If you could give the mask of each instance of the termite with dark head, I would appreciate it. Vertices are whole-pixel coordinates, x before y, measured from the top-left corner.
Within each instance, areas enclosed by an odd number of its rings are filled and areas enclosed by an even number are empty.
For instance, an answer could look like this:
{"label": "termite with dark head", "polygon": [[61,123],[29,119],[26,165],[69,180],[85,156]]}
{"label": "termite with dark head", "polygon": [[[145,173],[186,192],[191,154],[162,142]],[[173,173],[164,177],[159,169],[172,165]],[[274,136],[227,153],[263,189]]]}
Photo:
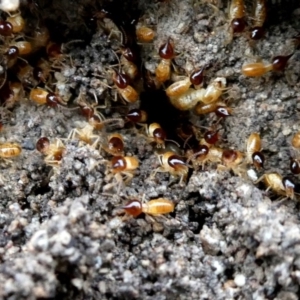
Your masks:
{"label": "termite with dark head", "polygon": [[182,80],[175,82],[169,86],[166,90],[166,93],[168,97],[178,97],[185,93],[189,89],[191,85],[195,85],[193,86],[198,87],[203,83],[203,78],[204,68],[198,70],[196,70],[191,73],[191,75]]}
{"label": "termite with dark head", "polygon": [[256,0],[255,5],[255,7],[253,19],[254,19],[252,28],[250,30],[250,38],[253,40],[257,40],[261,39],[264,35],[264,24],[266,19],[267,13],[267,11],[266,0]]}
{"label": "termite with dark head", "polygon": [[279,72],[284,70],[286,68],[288,61],[293,55],[294,53],[291,54],[286,56],[277,56],[273,58],[271,63],[270,64],[266,64],[262,62],[254,63],[247,64],[242,67],[242,73],[244,76],[251,77],[258,77],[262,76],[271,71]]}
{"label": "termite with dark head", "polygon": [[152,176],[155,176],[157,172],[165,172],[169,173],[173,176],[178,177],[180,177],[180,181],[179,184],[180,184],[186,180],[188,172],[188,167],[185,161],[185,158],[179,156],[170,151],[169,151],[162,154],[159,154],[158,157],[160,165],[154,172]]}
{"label": "termite with dark head", "polygon": [[129,78],[123,73],[121,73],[115,70],[113,78],[113,80],[118,91],[118,92],[121,96],[126,102],[132,103],[136,102],[139,98],[139,95],[135,89],[129,84],[130,82]]}
{"label": "termite with dark head", "polygon": [[130,200],[127,204],[121,207],[121,208],[125,210],[125,212],[134,217],[138,216],[142,213],[149,214],[154,216],[159,215],[166,214],[170,213],[174,211],[174,204],[171,200],[164,198],[159,198],[157,199],[153,199],[145,203],[143,203],[139,200],[135,199],[134,200]]}
{"label": "termite with dark head", "polygon": [[261,151],[262,150],[261,141],[260,135],[257,133],[252,133],[247,140],[246,151],[247,162],[254,165],[256,169],[260,169],[264,167],[264,163],[265,159],[264,156]]}
{"label": "termite with dark head", "polygon": [[230,43],[232,39],[234,34],[242,33],[245,29],[246,25],[245,16],[245,9],[244,0],[231,0],[231,2],[229,10],[230,32],[230,37],[228,41],[225,43]]}
{"label": "termite with dark head", "polygon": [[168,41],[159,48],[159,55],[161,59],[161,60],[157,67],[156,68],[155,72],[156,76],[156,80],[160,83],[163,83],[170,79],[171,71],[171,64],[172,60],[175,56],[174,47],[172,42],[170,38],[169,37]]}
{"label": "termite with dark head", "polygon": [[65,154],[65,147],[61,140],[60,139],[56,139],[55,143],[50,143],[49,139],[46,137],[42,137],[37,141],[36,145],[36,149],[44,155],[45,155],[45,162],[46,164],[54,167],[58,167],[60,164],[64,154]]}
{"label": "termite with dark head", "polygon": [[108,176],[108,180],[114,179],[116,183],[110,183],[105,186],[104,189],[105,190],[111,189],[117,185],[117,192],[119,193],[121,188],[124,183],[127,184],[134,176],[135,172],[139,166],[139,162],[137,158],[136,157],[126,156],[114,156],[109,163],[109,164],[108,168],[106,172]]}

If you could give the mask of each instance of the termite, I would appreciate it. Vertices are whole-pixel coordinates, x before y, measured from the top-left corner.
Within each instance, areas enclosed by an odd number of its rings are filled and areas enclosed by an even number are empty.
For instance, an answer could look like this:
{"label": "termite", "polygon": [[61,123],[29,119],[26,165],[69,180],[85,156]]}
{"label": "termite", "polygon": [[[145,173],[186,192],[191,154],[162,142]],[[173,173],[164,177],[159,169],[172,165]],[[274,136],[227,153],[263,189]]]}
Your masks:
{"label": "termite", "polygon": [[148,214],[156,216],[157,215],[166,214],[170,213],[174,211],[174,204],[171,200],[164,198],[157,198],[159,199],[154,199],[149,201],[145,203],[143,203],[139,200],[135,199],[130,201],[125,205],[121,207],[121,208],[125,210],[125,212],[133,216],[134,217],[136,217],[142,213]]}
{"label": "termite", "polygon": [[250,38],[254,40],[256,40],[261,39],[264,35],[264,24],[266,19],[267,13],[266,0],[256,0],[255,6],[254,19],[253,26],[250,31]]}
{"label": "termite", "polygon": [[271,63],[270,64],[266,64],[262,62],[254,63],[247,64],[242,67],[242,73],[244,76],[251,77],[258,77],[262,76],[271,71],[276,71],[276,72],[284,70],[288,62],[288,61],[294,53],[291,54],[286,56],[277,56],[273,58]]}
{"label": "termite", "polygon": [[172,45],[171,40],[169,37],[168,41],[159,48],[159,56],[161,57],[161,61],[160,62],[156,68],[155,72],[156,76],[156,80],[160,83],[164,83],[165,81],[169,80],[171,73],[171,62],[175,55],[174,50],[173,43]]}
{"label": "termite", "polygon": [[247,161],[249,164],[253,164],[257,170],[258,169],[263,168],[264,164],[264,156],[261,152],[262,149],[261,144],[261,139],[259,134],[257,133],[252,133],[247,140],[246,150],[247,156],[246,154],[247,160]]}

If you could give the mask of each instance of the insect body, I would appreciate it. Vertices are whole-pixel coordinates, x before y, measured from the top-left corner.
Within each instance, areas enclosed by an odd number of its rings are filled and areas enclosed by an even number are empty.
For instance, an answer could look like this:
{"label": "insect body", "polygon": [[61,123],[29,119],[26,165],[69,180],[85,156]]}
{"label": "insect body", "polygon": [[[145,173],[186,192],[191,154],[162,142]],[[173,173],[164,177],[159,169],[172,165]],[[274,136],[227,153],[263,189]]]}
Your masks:
{"label": "insect body", "polygon": [[167,172],[174,176],[178,177],[179,175],[180,179],[179,185],[180,184],[186,179],[188,172],[188,167],[185,162],[184,158],[181,157],[170,151],[169,151],[162,154],[158,155],[158,158],[160,163],[160,167],[155,170],[152,176],[154,176],[158,172]]}
{"label": "insect body", "polygon": [[65,152],[65,147],[61,140],[60,139],[56,139],[55,143],[50,143],[49,139],[46,137],[42,137],[37,141],[36,145],[36,149],[40,152],[46,156],[45,159],[45,163],[51,166],[56,167],[60,165],[62,159]]}
{"label": "insect body", "polygon": [[202,88],[197,90],[191,88],[189,89],[178,97],[170,97],[170,101],[174,107],[180,110],[187,110],[191,109],[196,106],[197,103],[200,102],[207,104],[217,101],[222,94],[226,86],[226,79],[222,77],[219,77],[215,79],[214,78],[213,82],[208,85],[206,89]]}
{"label": "insect body", "polygon": [[247,64],[242,67],[242,73],[244,76],[251,77],[258,77],[262,76],[271,71],[282,71],[284,70],[286,66],[288,61],[293,54],[292,52],[292,54],[285,56],[277,56],[273,58],[271,63],[269,64],[265,64],[261,62]]}
{"label": "insect body", "polygon": [[263,179],[267,187],[267,191],[270,189],[274,191],[278,194],[293,199],[294,197],[294,191],[293,184],[291,180],[287,178],[282,178],[281,174],[275,173],[266,173],[257,180],[256,183],[260,182]]}
{"label": "insect body", "polygon": [[197,87],[198,87],[202,84],[203,80],[203,72],[204,68],[202,68],[202,69],[194,71],[190,76],[185,78],[185,79],[175,82],[169,86],[166,90],[166,93],[168,97],[177,97],[183,94],[188,91],[188,90],[192,84]]}
{"label": "insect body", "polygon": [[253,26],[250,31],[250,38],[254,40],[257,40],[262,38],[264,34],[264,29],[263,27],[266,19],[267,13],[266,0],[256,0],[255,7],[254,17],[254,21]]}
{"label": "insect body", "polygon": [[240,33],[244,31],[246,25],[244,17],[245,17],[245,10],[244,1],[242,0],[232,0],[231,3],[229,11],[229,16],[231,24],[232,32],[235,33]]}
{"label": "insect body", "polygon": [[121,206],[126,212],[127,213],[135,217],[141,214],[142,213],[153,215],[157,215],[166,214],[174,211],[174,203],[170,200],[163,198],[157,198],[159,199],[154,199],[147,202],[148,203],[143,203],[137,199],[129,201],[125,206]]}
{"label": "insect body", "polygon": [[252,133],[247,140],[246,150],[247,152],[247,162],[254,165],[256,169],[258,169],[263,168],[264,162],[264,156],[261,152],[261,139],[259,134],[257,133]]}
{"label": "insect body", "polygon": [[133,103],[137,101],[139,97],[139,96],[135,89],[130,85],[129,84],[129,79],[125,74],[115,71],[115,76],[114,74],[113,80],[119,93],[126,102]]}
{"label": "insect body", "polygon": [[22,149],[20,145],[16,143],[2,143],[4,144],[0,144],[0,157],[5,159],[15,157],[20,155],[22,151]]}
{"label": "insect body", "polygon": [[143,43],[147,43],[152,42],[155,36],[155,32],[150,28],[145,26],[141,26],[136,29],[136,35],[139,42]]}
{"label": "insect body", "polygon": [[174,57],[174,49],[170,39],[168,41],[159,48],[159,55],[161,58],[161,60],[157,67],[155,71],[156,76],[156,80],[160,83],[164,83],[165,81],[169,80],[171,73],[171,61]]}

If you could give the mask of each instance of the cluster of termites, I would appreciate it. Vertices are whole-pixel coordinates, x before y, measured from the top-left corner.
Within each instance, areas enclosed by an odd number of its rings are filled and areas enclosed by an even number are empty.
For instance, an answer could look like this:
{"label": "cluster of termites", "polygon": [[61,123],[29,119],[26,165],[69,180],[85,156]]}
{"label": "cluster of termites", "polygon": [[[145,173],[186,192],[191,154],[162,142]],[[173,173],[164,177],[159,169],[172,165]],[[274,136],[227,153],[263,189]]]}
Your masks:
{"label": "cluster of termites", "polygon": [[[98,74],[103,80],[103,85],[111,91],[112,101],[116,100],[127,107],[127,112],[121,118],[105,118],[100,111],[96,94],[92,104],[86,95],[79,93],[74,103],[85,119],[65,137],[51,139],[42,136],[36,143],[36,148],[44,157],[44,162],[55,170],[59,168],[66,152],[67,141],[78,140],[78,147],[91,147],[98,150],[105,159],[100,162],[106,165],[104,192],[120,193],[122,187],[130,183],[141,165],[138,157],[125,155],[126,141],[119,129],[126,124],[153,145],[157,159],[157,166],[149,176],[149,180],[156,180],[158,172],[168,173],[181,185],[187,184],[189,169],[205,170],[209,166],[215,166],[217,171],[227,170],[237,175],[257,182],[264,180],[266,186],[280,195],[291,198],[295,197],[295,185],[291,178],[283,177],[277,173],[264,173],[265,158],[259,132],[250,134],[242,151],[224,146],[221,134],[223,120],[234,114],[234,110],[228,103],[227,93],[230,88],[225,77],[216,77],[206,83],[205,73],[208,66],[199,65],[191,71],[183,71],[176,67],[176,42],[169,36],[155,49],[155,26],[145,17],[126,23],[120,21],[113,11],[105,9],[92,15],[97,22],[97,26],[107,33],[107,38],[119,47],[111,51],[116,59],[114,66],[108,67],[104,74]],[[48,106],[55,109],[62,108],[69,109],[70,94],[64,92],[65,82],[60,76],[60,72],[66,65],[72,65],[72,58],[65,53],[66,45],[54,43],[50,38],[47,27],[41,22],[34,31],[30,30],[20,12],[4,14],[0,22],[1,52],[3,59],[3,70],[0,91],[2,109],[11,110],[20,98],[25,98],[39,106]],[[187,113],[203,117],[213,114],[213,123],[208,127],[200,127],[188,122],[174,130],[176,137],[171,139],[167,130],[141,106],[141,93],[162,91],[169,104],[180,113]],[[230,0],[227,24],[230,28],[231,39],[246,30],[253,41],[263,37],[266,17],[266,0],[255,0],[253,15],[247,17],[245,3],[241,0]],[[137,216],[142,213],[156,215],[174,211],[174,204],[171,200],[160,198],[145,202],[135,199],[121,207],[130,215]],[[241,72],[246,77],[262,76],[271,71],[283,71],[296,48],[290,54],[273,57],[270,63],[254,62],[243,66]],[[0,158],[7,159],[21,154],[21,146],[16,143],[2,143],[0,147]],[[157,59],[155,69],[147,68],[140,55],[145,50],[156,52]],[[291,159],[290,166],[291,172],[296,175],[300,174],[300,157],[295,154]],[[296,133],[291,143],[296,153],[300,148],[300,133]],[[38,53],[39,59],[31,59]],[[257,176],[256,172],[261,172],[261,177]]]}

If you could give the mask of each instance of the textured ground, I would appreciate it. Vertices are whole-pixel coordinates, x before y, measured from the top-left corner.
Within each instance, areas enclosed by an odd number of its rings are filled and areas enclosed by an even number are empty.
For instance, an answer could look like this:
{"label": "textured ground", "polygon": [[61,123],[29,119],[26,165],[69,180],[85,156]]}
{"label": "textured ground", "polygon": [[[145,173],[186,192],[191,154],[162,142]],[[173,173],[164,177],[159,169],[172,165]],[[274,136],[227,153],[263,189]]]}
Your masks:
{"label": "textured ground", "polygon": [[[37,106],[27,99],[20,99],[0,137],[0,141],[20,142],[25,150],[11,165],[1,164],[1,173],[4,183],[0,188],[0,298],[11,299],[215,299],[298,299],[300,294],[300,218],[298,201],[287,201],[278,207],[276,199],[255,186],[249,179],[237,177],[228,172],[216,172],[216,166],[209,166],[202,172],[193,171],[185,187],[180,186],[166,174],[159,174],[153,179],[149,178],[158,163],[154,150],[144,137],[129,128],[117,129],[124,135],[127,155],[137,155],[141,165],[131,184],[122,189],[120,195],[109,196],[103,193],[103,188],[107,183],[105,158],[96,150],[86,146],[80,146],[76,140],[67,142],[67,150],[60,167],[54,171],[44,163],[43,158],[35,149],[35,143],[40,136],[65,138],[83,117],[75,110]],[[260,132],[266,161],[266,172],[276,171],[283,175],[289,174],[290,138],[300,127],[299,117],[300,79],[300,50],[295,52],[285,73],[268,75],[258,79],[245,78],[239,73],[244,62],[252,62],[257,55],[267,62],[275,55],[288,55],[293,49],[290,39],[300,31],[299,8],[275,24],[269,23],[265,39],[252,46],[245,36],[236,37],[230,45],[224,46],[227,30],[223,4],[214,16],[212,7],[200,2],[174,0],[161,3],[138,3],[146,23],[155,27],[157,35],[153,44],[142,46],[142,58],[147,68],[153,71],[158,60],[155,55],[159,46],[171,37],[180,56],[175,60],[177,64],[188,71],[194,66],[210,65],[205,75],[205,85],[218,76],[225,76],[229,85],[230,104],[234,109],[234,114],[221,123],[223,140],[221,145],[244,151],[246,139],[251,132]],[[111,49],[118,50],[118,40],[113,38],[109,42],[102,28],[98,28],[89,44],[73,45],[71,52],[73,67],[65,66],[62,71],[67,88],[75,97],[82,91],[91,102],[95,92],[101,105],[113,98],[113,92],[105,88],[103,81],[112,85],[112,81],[92,74],[103,75],[108,66],[116,61]],[[118,208],[129,197],[143,197],[147,199],[162,197],[172,199],[176,204],[175,212],[165,218],[143,216],[122,221]],[[107,117],[123,117],[127,110],[123,103],[109,105],[102,113]],[[62,20],[67,9],[54,3],[50,9],[42,0],[39,7],[49,13],[50,19],[55,15]],[[88,29],[76,21],[76,4],[69,12],[70,29],[76,24],[81,39]],[[209,126],[214,117],[199,118],[191,114],[187,117],[197,125]],[[143,94],[141,106],[149,106],[151,95]],[[68,34],[76,38],[76,30],[70,30]],[[155,102],[159,116],[159,103]]]}

